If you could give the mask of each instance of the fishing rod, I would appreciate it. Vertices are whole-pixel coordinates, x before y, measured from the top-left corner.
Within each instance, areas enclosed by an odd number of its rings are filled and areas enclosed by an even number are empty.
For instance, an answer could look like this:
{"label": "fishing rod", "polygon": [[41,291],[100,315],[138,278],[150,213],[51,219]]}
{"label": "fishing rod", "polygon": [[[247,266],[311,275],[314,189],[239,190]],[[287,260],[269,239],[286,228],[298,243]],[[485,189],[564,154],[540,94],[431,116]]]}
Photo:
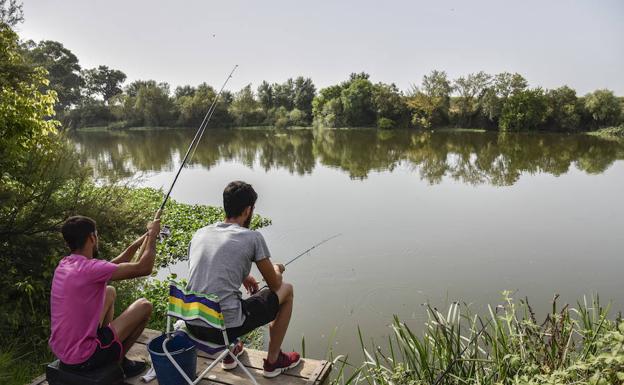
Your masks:
{"label": "fishing rod", "polygon": [[293,262],[307,253],[317,247],[329,241],[342,235],[342,233],[338,233],[328,238],[323,240],[304,251],[299,254],[284,264],[284,266],[286,266]]}
{"label": "fishing rod", "polygon": [[[319,246],[329,241],[342,235],[342,233],[338,233],[317,243],[311,247],[302,252],[284,264],[284,267],[288,265],[296,260],[309,252]],[[262,282],[266,282],[264,278],[260,281]],[[268,286],[264,285],[263,288]]]}
{"label": "fishing rod", "polygon": [[[216,95],[204,117],[189,146],[173,180],[160,206],[155,215],[154,220],[159,219],[166,204],[182,170],[186,164],[192,151],[194,152],[202,138],[206,128],[216,108],[216,104],[226,85],[232,77],[238,65],[235,65],[224,82],[219,91]],[[142,255],[147,243],[147,237],[143,242],[137,254],[138,256]]]}
{"label": "fishing rod", "polygon": [[211,105],[197,131],[186,153],[170,187],[166,194],[160,207],[159,211],[163,210],[170,196],[172,190],[180,174],[182,169],[185,165],[192,151],[194,152],[197,147],[216,108],[216,104],[223,90],[237,68],[239,65],[235,65],[223,84],[217,95],[215,97]]}

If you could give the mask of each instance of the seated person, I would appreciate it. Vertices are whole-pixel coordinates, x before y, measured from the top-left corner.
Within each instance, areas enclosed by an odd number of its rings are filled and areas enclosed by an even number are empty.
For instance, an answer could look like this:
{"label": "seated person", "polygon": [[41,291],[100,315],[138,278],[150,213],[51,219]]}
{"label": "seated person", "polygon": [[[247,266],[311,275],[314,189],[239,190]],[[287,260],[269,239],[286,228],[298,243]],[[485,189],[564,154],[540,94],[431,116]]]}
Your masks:
{"label": "seated person", "polygon": [[[75,216],[67,219],[60,230],[72,254],[60,260],[54,274],[51,292],[51,334],[49,345],[52,351],[59,359],[64,370],[84,372],[93,370],[115,362],[120,363],[126,377],[136,376],[145,369],[146,363],[128,360],[125,355],[142,332],[149,320],[152,310],[152,304],[143,298],[137,300],[115,319],[114,314],[115,288],[106,284],[110,280],[120,280],[150,275],[154,264],[156,239],[160,230],[159,220],[149,223],[147,232],[135,241],[123,252],[110,262],[98,258],[98,235],[95,221],[87,217]],[[137,262],[130,261],[145,239],[147,246]]]}
{"label": "seated person", "polygon": [[[297,352],[283,353],[280,348],[290,321],[293,304],[293,286],[283,281],[282,274],[285,269],[283,264],[271,264],[270,255],[264,239],[260,233],[249,229],[257,196],[252,186],[243,182],[238,181],[228,184],[223,193],[223,201],[226,218],[224,222],[216,223],[202,228],[195,233],[189,246],[190,277],[187,290],[208,294],[214,294],[219,297],[229,340],[233,341],[238,337],[268,323],[270,332],[268,355],[264,361],[263,373],[264,377],[275,377],[287,369],[295,367],[300,361],[300,356]],[[187,321],[187,329],[198,338],[215,343],[224,343],[221,330],[206,327],[199,321]],[[253,261],[269,287],[258,291],[258,283],[250,273]],[[233,369],[238,364],[228,355],[221,364],[224,369]],[[234,348],[233,353],[238,356],[244,350],[240,341]],[[242,299],[241,284],[252,295],[246,299]]]}

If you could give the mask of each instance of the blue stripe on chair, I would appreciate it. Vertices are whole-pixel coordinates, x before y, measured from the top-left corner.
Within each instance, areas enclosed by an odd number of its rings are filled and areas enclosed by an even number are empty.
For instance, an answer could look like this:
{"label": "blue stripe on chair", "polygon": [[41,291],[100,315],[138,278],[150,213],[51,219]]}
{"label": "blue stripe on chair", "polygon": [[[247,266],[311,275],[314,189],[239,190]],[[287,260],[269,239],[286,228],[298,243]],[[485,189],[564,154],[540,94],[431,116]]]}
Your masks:
{"label": "blue stripe on chair", "polygon": [[180,299],[186,303],[193,302],[199,302],[212,309],[218,313],[222,313],[219,303],[204,297],[190,293],[186,293],[179,288],[173,285],[170,285],[170,295]]}

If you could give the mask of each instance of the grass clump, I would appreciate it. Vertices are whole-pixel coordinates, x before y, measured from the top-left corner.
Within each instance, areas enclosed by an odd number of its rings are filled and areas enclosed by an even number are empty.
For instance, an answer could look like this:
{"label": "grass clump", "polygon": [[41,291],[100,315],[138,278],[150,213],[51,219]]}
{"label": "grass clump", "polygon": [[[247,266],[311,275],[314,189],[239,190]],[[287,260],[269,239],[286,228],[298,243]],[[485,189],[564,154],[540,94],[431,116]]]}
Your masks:
{"label": "grass clump", "polygon": [[[557,296],[553,299],[551,310],[543,322],[538,322],[527,299],[516,301],[506,292],[503,305],[488,307],[489,313],[485,318],[472,314],[468,305],[452,304],[445,314],[432,307],[428,307],[428,318],[423,335],[416,335],[408,325],[395,316],[392,325],[392,333],[384,348],[374,345],[368,349],[360,332],[360,338],[365,360],[355,366],[344,361],[338,367],[338,375],[333,379],[334,384],[417,385],[462,384],[499,385],[576,384],[599,385],[624,383],[624,324],[620,316],[609,319],[609,306],[603,307],[597,296],[588,304],[585,299],[573,308],[567,305],[558,309]],[[350,378],[345,378],[345,366],[354,366]]]}

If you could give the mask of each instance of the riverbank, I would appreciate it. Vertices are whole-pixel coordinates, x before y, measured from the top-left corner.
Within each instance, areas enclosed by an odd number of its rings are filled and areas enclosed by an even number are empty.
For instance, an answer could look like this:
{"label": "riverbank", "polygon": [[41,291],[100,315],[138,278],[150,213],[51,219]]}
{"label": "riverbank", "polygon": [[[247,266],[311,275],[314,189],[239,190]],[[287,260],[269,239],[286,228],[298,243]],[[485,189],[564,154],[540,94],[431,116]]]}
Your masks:
{"label": "riverbank", "polygon": [[596,131],[590,132],[587,134],[599,137],[605,139],[615,140],[619,140],[624,141],[624,125],[620,125],[622,126],[604,128]]}

